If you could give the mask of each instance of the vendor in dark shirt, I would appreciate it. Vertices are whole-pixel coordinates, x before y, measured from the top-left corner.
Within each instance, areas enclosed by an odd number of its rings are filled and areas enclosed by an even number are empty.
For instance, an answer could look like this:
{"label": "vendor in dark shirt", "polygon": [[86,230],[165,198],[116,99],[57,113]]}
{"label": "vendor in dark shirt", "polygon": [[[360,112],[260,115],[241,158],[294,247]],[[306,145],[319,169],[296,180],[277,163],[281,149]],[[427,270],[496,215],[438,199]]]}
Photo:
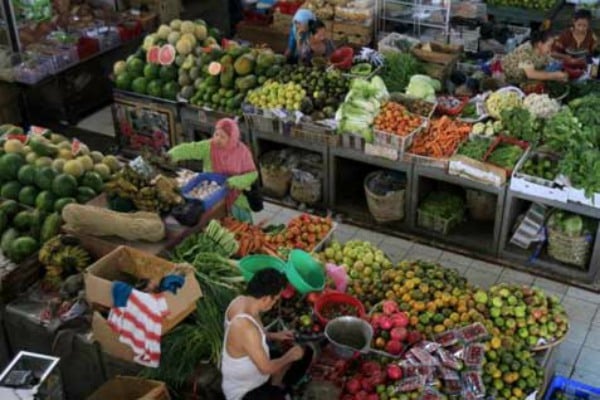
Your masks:
{"label": "vendor in dark shirt", "polygon": [[573,19],[573,26],[563,31],[560,35],[554,42],[552,52],[553,57],[567,62],[571,62],[575,59],[585,58],[593,54],[598,44],[596,36],[590,28],[591,18],[591,14],[589,10],[581,9],[575,12]]}

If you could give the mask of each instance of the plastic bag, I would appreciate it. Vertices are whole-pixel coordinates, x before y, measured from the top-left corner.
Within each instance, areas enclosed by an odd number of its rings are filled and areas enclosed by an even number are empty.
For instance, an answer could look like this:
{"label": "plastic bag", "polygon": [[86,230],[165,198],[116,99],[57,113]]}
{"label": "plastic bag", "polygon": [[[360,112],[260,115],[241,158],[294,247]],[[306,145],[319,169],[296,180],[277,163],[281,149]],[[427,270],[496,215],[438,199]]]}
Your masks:
{"label": "plastic bag", "polygon": [[327,275],[332,279],[335,285],[337,290],[343,293],[346,291],[349,280],[349,278],[345,269],[343,266],[338,266],[334,264],[328,263],[326,266]]}

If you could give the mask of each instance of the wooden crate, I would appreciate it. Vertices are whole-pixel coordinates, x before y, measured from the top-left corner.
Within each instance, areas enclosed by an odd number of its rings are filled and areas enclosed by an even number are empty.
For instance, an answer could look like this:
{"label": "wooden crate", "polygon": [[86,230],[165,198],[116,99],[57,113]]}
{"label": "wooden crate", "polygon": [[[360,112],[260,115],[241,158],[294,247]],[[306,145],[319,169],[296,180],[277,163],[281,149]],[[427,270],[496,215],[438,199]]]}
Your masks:
{"label": "wooden crate", "polygon": [[342,43],[346,42],[351,45],[356,45],[363,46],[371,43],[373,36],[373,26],[366,26],[343,23],[335,21],[332,28],[332,39],[337,42]]}

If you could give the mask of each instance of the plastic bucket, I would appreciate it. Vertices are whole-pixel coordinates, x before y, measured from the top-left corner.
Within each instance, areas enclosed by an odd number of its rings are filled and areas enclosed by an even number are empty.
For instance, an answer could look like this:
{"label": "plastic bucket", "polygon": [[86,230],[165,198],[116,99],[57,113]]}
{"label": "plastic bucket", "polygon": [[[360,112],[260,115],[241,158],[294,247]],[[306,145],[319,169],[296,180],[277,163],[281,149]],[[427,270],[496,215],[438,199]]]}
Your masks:
{"label": "plastic bucket", "polygon": [[321,314],[325,306],[332,304],[336,304],[347,305],[351,306],[356,309],[357,314],[356,316],[363,319],[366,315],[364,305],[356,298],[347,294],[338,292],[330,292],[326,293],[319,297],[315,304],[315,314],[321,324],[326,324],[330,321]]}
{"label": "plastic bucket", "polygon": [[254,275],[256,273],[264,269],[271,268],[275,269],[280,272],[284,273],[286,269],[286,264],[280,259],[276,257],[265,255],[252,255],[242,258],[239,262],[238,267],[242,275],[246,281],[250,281]]}
{"label": "plastic bucket", "polygon": [[290,252],[287,265],[286,274],[289,281],[302,295],[310,292],[319,292],[323,290],[325,283],[325,274],[323,266],[308,253],[301,250],[295,249]]}
{"label": "plastic bucket", "polygon": [[343,359],[348,359],[353,357],[357,352],[362,353],[369,352],[371,342],[373,335],[373,329],[367,321],[355,317],[345,316],[334,319],[327,323],[325,330],[325,336],[333,346],[336,355]]}

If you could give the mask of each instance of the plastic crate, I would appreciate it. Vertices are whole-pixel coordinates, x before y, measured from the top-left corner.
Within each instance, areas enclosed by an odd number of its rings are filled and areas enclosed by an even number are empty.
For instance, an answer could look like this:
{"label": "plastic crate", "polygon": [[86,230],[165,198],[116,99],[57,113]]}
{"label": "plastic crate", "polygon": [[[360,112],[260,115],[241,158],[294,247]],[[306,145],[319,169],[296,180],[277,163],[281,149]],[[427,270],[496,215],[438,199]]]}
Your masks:
{"label": "plastic crate", "polygon": [[313,143],[317,142],[333,146],[337,146],[341,137],[336,134],[334,129],[314,122],[305,122],[303,121],[291,128],[291,135],[293,137]]}
{"label": "plastic crate", "polygon": [[[182,194],[185,199],[189,201],[202,203],[204,210],[208,210],[210,209],[221,200],[225,198],[228,192],[227,188],[225,185],[227,177],[223,175],[214,173],[200,173],[190,180],[182,189]],[[202,200],[190,196],[189,192],[205,181],[215,181],[222,187],[213,193],[208,197]]]}
{"label": "plastic crate", "polygon": [[523,153],[519,159],[512,168],[505,168],[501,166],[498,166],[506,171],[507,178],[512,175],[513,171],[519,163],[519,162],[525,155],[530,146],[527,142],[516,139],[512,137],[502,136],[498,136],[488,150],[485,156],[483,161],[492,165],[496,165],[488,161],[488,160],[493,152],[501,145],[515,145],[520,147],[523,151]]}
{"label": "plastic crate", "polygon": [[555,376],[550,384],[550,385],[544,396],[543,400],[552,400],[556,391],[563,391],[567,399],[577,399],[596,400],[600,400],[600,388],[593,387],[562,376]]}
{"label": "plastic crate", "polygon": [[404,136],[400,136],[395,134],[380,130],[374,130],[374,144],[385,147],[395,149],[399,151],[399,156],[402,157],[404,153],[412,144],[415,134],[425,127],[427,122],[424,118],[422,124],[417,128],[408,134]]}
{"label": "plastic crate", "polygon": [[451,230],[462,222],[464,216],[460,215],[456,215],[452,217],[448,218],[443,218],[436,215],[429,214],[419,209],[417,211],[417,225],[422,228],[423,228],[439,233],[443,235],[448,235]]}
{"label": "plastic crate", "polygon": [[353,149],[363,151],[365,147],[365,141],[364,137],[354,134],[346,133],[341,135],[341,147]]}

